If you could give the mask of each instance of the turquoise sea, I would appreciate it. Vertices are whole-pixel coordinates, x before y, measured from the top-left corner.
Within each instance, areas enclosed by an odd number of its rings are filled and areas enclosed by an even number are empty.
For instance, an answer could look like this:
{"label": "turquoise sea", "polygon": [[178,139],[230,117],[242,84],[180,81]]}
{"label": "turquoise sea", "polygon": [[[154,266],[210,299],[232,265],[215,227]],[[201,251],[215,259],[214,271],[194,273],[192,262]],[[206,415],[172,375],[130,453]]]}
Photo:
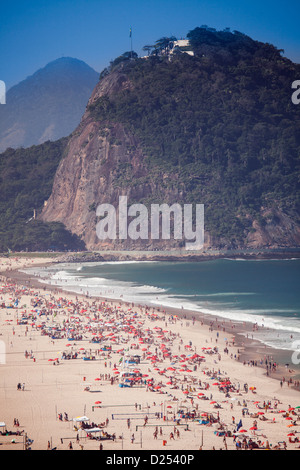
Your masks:
{"label": "turquoise sea", "polygon": [[194,262],[140,262],[136,261],[71,264],[60,264],[45,268],[31,268],[30,272],[40,276],[42,282],[49,282],[74,292],[109,298],[119,298],[126,301],[159,306],[166,310],[171,307],[192,310],[196,315],[205,314],[217,316],[237,322],[249,322],[265,326],[253,336],[269,346],[282,350],[290,351],[295,349],[294,341],[300,340],[300,291],[299,287],[300,259],[269,260],[217,259],[208,261]]}

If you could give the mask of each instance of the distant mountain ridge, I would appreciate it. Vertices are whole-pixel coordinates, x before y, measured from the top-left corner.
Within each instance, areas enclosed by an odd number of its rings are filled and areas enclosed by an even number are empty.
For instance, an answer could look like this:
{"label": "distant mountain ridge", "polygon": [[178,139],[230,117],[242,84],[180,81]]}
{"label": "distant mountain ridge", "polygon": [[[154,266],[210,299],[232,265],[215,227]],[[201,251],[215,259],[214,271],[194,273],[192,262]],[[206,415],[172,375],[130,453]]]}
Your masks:
{"label": "distant mountain ridge", "polygon": [[49,140],[54,141],[69,135],[79,123],[89,98],[99,78],[99,74],[83,61],[69,57],[62,57],[50,63],[8,90],[6,97],[6,104],[0,107],[0,153],[8,148],[27,147],[40,144]]}

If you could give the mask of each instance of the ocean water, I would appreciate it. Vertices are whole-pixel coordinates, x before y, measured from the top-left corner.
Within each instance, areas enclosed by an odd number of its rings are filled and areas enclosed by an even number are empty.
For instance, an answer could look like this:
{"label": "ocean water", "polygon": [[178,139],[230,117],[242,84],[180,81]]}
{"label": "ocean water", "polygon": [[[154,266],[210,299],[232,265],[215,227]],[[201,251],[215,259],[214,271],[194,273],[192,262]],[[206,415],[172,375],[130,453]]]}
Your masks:
{"label": "ocean water", "polygon": [[265,327],[254,333],[254,337],[269,346],[282,350],[295,351],[294,341],[300,341],[300,291],[299,287],[300,259],[271,260],[219,259],[199,262],[140,262],[136,261],[71,264],[61,264],[45,268],[32,268],[24,271],[40,276],[41,282],[48,282],[74,292],[117,299],[162,307],[166,312],[170,307],[192,310],[196,316],[205,314],[217,316],[235,322],[249,322]]}

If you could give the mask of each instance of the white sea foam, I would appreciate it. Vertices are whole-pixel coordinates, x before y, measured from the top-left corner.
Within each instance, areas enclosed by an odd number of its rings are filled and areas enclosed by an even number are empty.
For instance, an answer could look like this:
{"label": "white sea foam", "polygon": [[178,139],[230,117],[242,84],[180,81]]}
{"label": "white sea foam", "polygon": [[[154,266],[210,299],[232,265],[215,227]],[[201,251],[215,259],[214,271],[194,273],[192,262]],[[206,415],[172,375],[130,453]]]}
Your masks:
{"label": "white sea foam", "polygon": [[234,297],[241,296],[257,295],[256,293],[250,292],[218,292],[220,293],[199,294],[193,294],[196,295],[199,297],[223,297],[230,296]]}
{"label": "white sea foam", "polygon": [[245,258],[222,258],[222,259],[230,261],[236,261],[255,262],[267,262],[272,261],[272,262],[276,261],[280,262],[281,261],[292,261],[299,260],[299,258],[269,258],[271,259],[263,258],[255,258],[251,259]]}

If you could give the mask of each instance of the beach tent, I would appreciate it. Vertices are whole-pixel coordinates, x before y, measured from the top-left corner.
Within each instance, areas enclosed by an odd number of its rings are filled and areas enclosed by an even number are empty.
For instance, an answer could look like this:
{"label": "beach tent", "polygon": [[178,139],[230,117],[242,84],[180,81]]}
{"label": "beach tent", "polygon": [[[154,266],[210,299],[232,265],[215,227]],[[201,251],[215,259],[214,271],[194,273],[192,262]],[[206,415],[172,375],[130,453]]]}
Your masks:
{"label": "beach tent", "polygon": [[4,422],[0,422],[0,429],[3,428],[5,428],[0,432],[6,432],[7,431],[6,427],[6,423]]}
{"label": "beach tent", "polygon": [[91,420],[87,417],[85,416],[81,416],[83,417],[79,417],[73,418],[74,423],[75,422],[83,422]]}
{"label": "beach tent", "polygon": [[101,432],[102,430],[101,428],[95,427],[93,428],[88,428],[83,430],[87,433],[92,433]]}

